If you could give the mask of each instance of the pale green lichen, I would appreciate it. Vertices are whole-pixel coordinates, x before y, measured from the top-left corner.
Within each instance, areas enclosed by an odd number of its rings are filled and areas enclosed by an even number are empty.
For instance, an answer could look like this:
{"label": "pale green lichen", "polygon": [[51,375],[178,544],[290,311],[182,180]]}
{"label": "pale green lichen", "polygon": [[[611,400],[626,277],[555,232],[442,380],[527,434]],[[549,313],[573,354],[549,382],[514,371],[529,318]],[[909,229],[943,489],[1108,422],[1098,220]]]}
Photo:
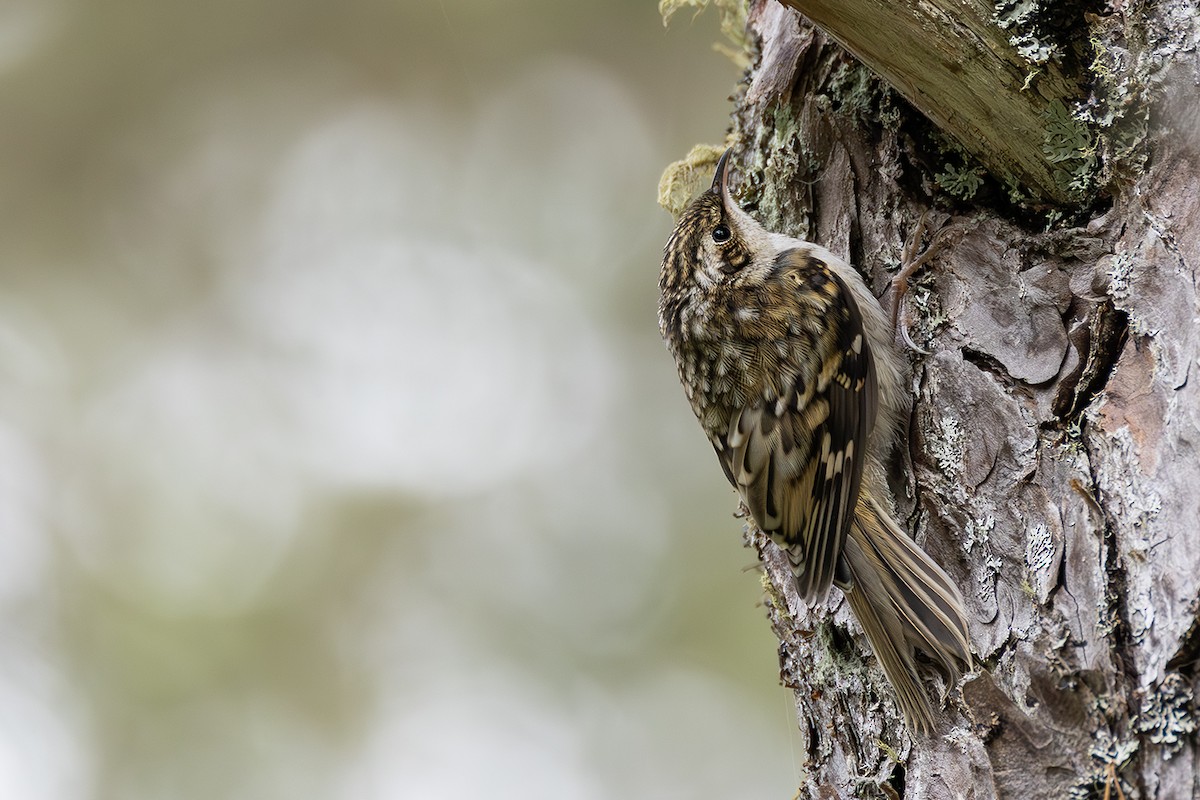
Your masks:
{"label": "pale green lichen", "polygon": [[968,437],[961,423],[955,418],[945,414],[927,416],[925,451],[938,466],[940,473],[933,481],[935,489],[954,507],[962,513],[961,526],[961,541],[974,566],[976,597],[986,605],[995,601],[996,576],[1001,573],[1005,563],[991,550],[990,539],[996,525],[996,511],[993,501],[985,495],[969,493],[965,487],[962,476]]}
{"label": "pale green lichen", "polygon": [[1053,167],[1053,178],[1060,188],[1080,200],[1094,189],[1098,164],[1096,144],[1086,123],[1071,113],[1061,101],[1056,99],[1048,107],[1043,116],[1045,124],[1043,135],[1042,151]]}
{"label": "pale green lichen", "polygon": [[864,64],[855,60],[842,62],[835,67],[826,87],[827,99],[835,110],[860,122],[876,123],[887,129],[895,130],[899,125],[902,115],[895,101],[895,95],[891,88]]}
{"label": "pale green lichen", "polygon": [[[1064,10],[1048,0],[997,0],[993,8],[993,21],[1006,35],[1028,72],[1024,89],[1035,92],[1038,75],[1049,74],[1051,64],[1082,58],[1091,77],[1089,96],[1069,107],[1056,99],[1046,111],[1044,149],[1056,185],[1074,202],[1083,203],[1094,197],[1098,189],[1134,179],[1143,173],[1151,107],[1178,53],[1194,51],[1200,39],[1200,16],[1195,8],[1179,4],[1168,10],[1162,24],[1145,27],[1130,23],[1128,15],[1086,15],[1087,39],[1066,47],[1066,40],[1053,34],[1062,27]],[[1013,191],[1011,199],[1021,204],[1019,193]]]}
{"label": "pale green lichen", "polygon": [[1038,0],[1001,0],[994,5],[993,20],[999,28],[1009,33],[1009,42],[1026,61],[1034,65],[1041,65],[1060,55],[1058,47],[1045,39],[1039,18],[1043,11]]}
{"label": "pale green lichen", "polygon": [[1051,530],[1045,524],[1039,523],[1026,533],[1025,562],[1028,576],[1023,582],[1023,587],[1028,584],[1030,595],[1043,604],[1049,597],[1043,595],[1051,584],[1050,575],[1055,565],[1057,550]]}
{"label": "pale green lichen", "polygon": [[[1144,482],[1140,476],[1144,474],[1138,466],[1140,462],[1138,447],[1133,433],[1128,426],[1123,426],[1109,433],[1106,438],[1110,449],[1105,467],[1097,470],[1103,493],[1116,508],[1120,519],[1134,531],[1143,532],[1151,527],[1161,512],[1163,495]],[[1089,415],[1095,422],[1095,417],[1104,411],[1103,407],[1098,407]]]}
{"label": "pale green lichen", "polygon": [[1031,202],[1031,198],[1015,177],[1011,175],[1005,175],[1003,178],[1003,187],[1010,203],[1023,207],[1027,205]]}
{"label": "pale green lichen", "polygon": [[1044,231],[1049,232],[1058,226],[1064,219],[1064,215],[1059,209],[1052,209],[1046,214]]}
{"label": "pale green lichen", "polygon": [[1129,764],[1139,748],[1137,740],[1120,740],[1103,728],[1095,733],[1095,744],[1089,753],[1094,762],[1093,768],[1078,782],[1071,787],[1067,796],[1071,800],[1091,800],[1104,796],[1117,797],[1122,795],[1126,797],[1134,796],[1132,789],[1119,775],[1119,771]]}
{"label": "pale green lichen", "polygon": [[1151,111],[1173,67],[1186,63],[1200,45],[1200,10],[1193,4],[1164,4],[1159,18],[1151,25],[1130,24],[1126,14],[1100,15],[1091,18],[1089,41],[1091,60],[1088,69],[1094,77],[1091,96],[1076,112],[1076,117],[1090,124],[1096,133],[1096,148],[1099,153],[1102,171],[1098,183],[1131,182],[1142,176],[1149,152],[1145,144],[1149,133]]}
{"label": "pale green lichen", "polygon": [[1096,266],[1097,274],[1102,277],[1106,292],[1113,300],[1115,307],[1126,312],[1130,332],[1139,336],[1150,336],[1156,333],[1154,327],[1148,324],[1143,314],[1139,313],[1136,304],[1131,304],[1130,299],[1135,295],[1135,272],[1138,261],[1133,252],[1123,251],[1114,254],[1102,256]]}
{"label": "pale green lichen", "polygon": [[[950,322],[950,318],[941,303],[941,296],[936,290],[935,284],[936,278],[932,273],[922,275],[910,285],[904,306],[915,311],[917,324],[909,329],[909,334],[923,351],[931,350],[934,339],[939,330]],[[895,268],[899,269],[902,265],[896,264]]]}
{"label": "pale green lichen", "polygon": [[819,170],[821,165],[813,153],[806,147],[791,106],[784,104],[770,107],[756,127],[751,152],[755,154],[755,161],[747,166],[746,180],[740,188],[742,201],[751,200],[758,206],[761,223],[769,229],[804,239],[812,237],[810,211],[812,206],[796,187],[803,187]]}
{"label": "pale green lichen", "polygon": [[1148,154],[1143,146],[1148,133],[1151,102],[1172,51],[1165,53],[1168,57],[1159,61],[1154,56],[1154,48],[1128,41],[1126,30],[1111,19],[1099,18],[1093,23],[1089,38],[1092,59],[1088,67],[1095,80],[1090,99],[1077,111],[1077,116],[1091,124],[1097,132],[1097,149],[1102,154],[1103,182],[1122,178],[1130,180],[1141,174]]}
{"label": "pale green lichen", "polygon": [[1085,124],[1072,116],[1060,100],[1053,100],[1044,115],[1046,126],[1042,148],[1044,153],[1051,162],[1055,164],[1095,157],[1091,134]]}
{"label": "pale green lichen", "polygon": [[729,44],[714,43],[714,49],[731,59],[741,70],[750,66],[750,42],[747,30],[747,4],[742,0],[660,0],[658,9],[666,27],[675,13],[684,8],[695,8],[695,15],[702,13],[706,8],[713,7],[718,11],[721,31]]}
{"label": "pale green lichen", "polygon": [[835,641],[835,637],[845,638],[844,634],[835,632],[835,623],[831,620],[823,620],[816,625],[814,630],[815,638],[819,645],[816,650],[824,654],[825,663],[821,665],[826,670],[821,676],[825,682],[833,682],[833,672],[857,672],[862,670],[865,662],[860,658],[848,659],[844,657],[844,647],[838,645]]}
{"label": "pale green lichen", "polygon": [[1114,255],[1106,274],[1109,280],[1109,293],[1116,299],[1127,299],[1130,295],[1130,278],[1135,261],[1132,254],[1125,252]]}
{"label": "pale green lichen", "polygon": [[964,165],[946,165],[946,169],[934,177],[937,184],[950,194],[964,200],[971,200],[983,183],[983,168],[969,168]]}
{"label": "pale green lichen", "polygon": [[934,417],[935,425],[939,430],[940,435],[929,440],[928,451],[944,474],[951,480],[955,480],[961,471],[966,441],[966,435],[957,419],[948,415]]}
{"label": "pale green lichen", "polygon": [[942,162],[942,169],[934,175],[934,179],[938,186],[952,196],[965,201],[972,200],[983,185],[987,171],[979,162],[956,141],[940,133],[935,132],[933,138]]}
{"label": "pale green lichen", "polygon": [[1135,740],[1122,740],[1102,729],[1096,733],[1096,743],[1089,752],[1090,757],[1104,765],[1112,764],[1119,768],[1128,764],[1139,749],[1139,743]]}
{"label": "pale green lichen", "polygon": [[[1155,522],[1161,512],[1162,496],[1144,482],[1138,454],[1138,446],[1133,433],[1126,424],[1112,430],[1105,430],[1104,435],[1091,438],[1094,446],[1100,448],[1095,467],[1096,486],[1105,500],[1105,507],[1120,524],[1119,531],[1105,532],[1106,538],[1118,535],[1122,556],[1131,559],[1145,559],[1155,535]],[[1141,570],[1130,574],[1124,597],[1126,609],[1124,617],[1128,635],[1133,642],[1139,642],[1153,626],[1156,606],[1153,595],[1158,590]],[[1100,628],[1106,635],[1121,623],[1116,610],[1122,601],[1110,585],[1096,604],[1101,617]],[[1105,404],[1100,402],[1087,410],[1088,422],[1096,422],[1105,412]]]}
{"label": "pale green lichen", "polygon": [[780,624],[789,627],[794,626],[794,621],[785,599],[780,593],[768,572],[764,570],[761,575],[760,580],[767,602],[776,614]]}
{"label": "pale green lichen", "polygon": [[664,171],[659,181],[657,203],[677,219],[693,198],[710,185],[716,164],[725,148],[717,145],[698,144],[694,146],[684,159],[671,163]]}
{"label": "pale green lichen", "polygon": [[1143,704],[1137,718],[1137,729],[1146,734],[1152,743],[1162,746],[1164,759],[1170,758],[1182,748],[1185,739],[1197,730],[1195,701],[1192,689],[1179,673],[1168,674],[1161,684],[1143,692]]}

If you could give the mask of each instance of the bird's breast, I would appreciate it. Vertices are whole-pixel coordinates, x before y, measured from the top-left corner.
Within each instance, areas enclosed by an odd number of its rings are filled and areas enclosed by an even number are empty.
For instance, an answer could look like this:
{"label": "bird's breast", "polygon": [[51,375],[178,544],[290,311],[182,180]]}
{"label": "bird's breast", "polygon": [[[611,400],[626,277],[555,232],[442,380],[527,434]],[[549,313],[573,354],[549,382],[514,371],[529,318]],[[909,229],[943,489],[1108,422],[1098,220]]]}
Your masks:
{"label": "bird's breast", "polygon": [[709,296],[686,305],[680,316],[679,335],[671,348],[676,358],[681,379],[698,420],[714,444],[727,434],[732,416],[759,397],[778,397],[794,379],[799,365],[805,361],[805,326],[784,306],[760,288],[728,293],[721,297]]}

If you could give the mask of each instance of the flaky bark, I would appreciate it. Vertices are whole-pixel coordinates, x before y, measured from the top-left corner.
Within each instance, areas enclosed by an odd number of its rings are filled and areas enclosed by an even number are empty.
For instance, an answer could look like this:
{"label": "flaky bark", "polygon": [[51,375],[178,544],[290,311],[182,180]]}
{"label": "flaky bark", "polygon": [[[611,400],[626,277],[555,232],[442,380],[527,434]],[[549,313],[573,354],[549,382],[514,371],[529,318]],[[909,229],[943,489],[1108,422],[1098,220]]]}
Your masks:
{"label": "flaky bark", "polygon": [[[910,740],[886,685],[839,593],[812,610],[796,597],[789,572],[774,548],[752,529],[747,536],[766,562],[770,617],[780,642],[782,678],[794,691],[808,759],[801,797],[1023,798],[1096,797],[1186,798],[1200,795],[1195,707],[1200,649],[1200,382],[1189,377],[1200,350],[1198,269],[1200,265],[1200,105],[1196,15],[1181,1],[1073,20],[1075,36],[1094,41],[1095,72],[1072,78],[1092,93],[1072,118],[1091,117],[1075,166],[1109,196],[1094,207],[1036,216],[1027,203],[1037,195],[938,180],[938,136],[906,103],[879,85],[830,37],[775,0],[755,0],[749,17],[760,55],[736,104],[734,134],[742,201],[769,227],[818,242],[851,261],[883,295],[919,218],[929,207],[939,250],[914,276],[900,324],[922,352],[909,346],[914,404],[906,452],[896,454],[895,489],[901,518],[963,588],[980,667],[950,692],[939,734]],[[1147,124],[1139,100],[1157,97]],[[938,186],[960,190],[958,201]]]}

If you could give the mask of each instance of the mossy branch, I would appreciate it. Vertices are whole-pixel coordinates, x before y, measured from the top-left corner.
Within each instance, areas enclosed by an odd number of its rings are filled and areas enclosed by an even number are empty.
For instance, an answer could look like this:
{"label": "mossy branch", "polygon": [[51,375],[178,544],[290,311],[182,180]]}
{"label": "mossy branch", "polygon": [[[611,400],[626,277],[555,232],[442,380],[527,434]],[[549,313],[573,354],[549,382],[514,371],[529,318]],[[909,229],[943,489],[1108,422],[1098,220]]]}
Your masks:
{"label": "mossy branch", "polygon": [[1031,13],[1004,12],[1005,3],[953,0],[930,0],[920,3],[897,3],[890,0],[780,0],[804,14],[900,92],[915,107],[987,167],[1002,184],[1019,186],[1032,202],[1071,206],[1085,199],[1090,186],[1085,177],[1065,172],[1062,155],[1045,144],[1061,132],[1061,111],[1083,96],[1082,90],[1058,65],[1061,54],[1054,43],[1041,36],[1034,17],[1036,3],[1021,4],[1034,9]]}

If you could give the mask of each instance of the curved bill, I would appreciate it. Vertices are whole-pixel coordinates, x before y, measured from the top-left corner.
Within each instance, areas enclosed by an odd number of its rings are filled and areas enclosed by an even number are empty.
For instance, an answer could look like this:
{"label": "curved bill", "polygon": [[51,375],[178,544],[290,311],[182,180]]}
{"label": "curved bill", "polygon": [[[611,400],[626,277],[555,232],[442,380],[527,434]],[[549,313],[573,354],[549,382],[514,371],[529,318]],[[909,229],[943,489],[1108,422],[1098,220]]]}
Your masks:
{"label": "curved bill", "polygon": [[712,184],[710,191],[719,195],[724,195],[727,190],[727,184],[726,167],[732,148],[728,148],[721,156],[717,164]]}

